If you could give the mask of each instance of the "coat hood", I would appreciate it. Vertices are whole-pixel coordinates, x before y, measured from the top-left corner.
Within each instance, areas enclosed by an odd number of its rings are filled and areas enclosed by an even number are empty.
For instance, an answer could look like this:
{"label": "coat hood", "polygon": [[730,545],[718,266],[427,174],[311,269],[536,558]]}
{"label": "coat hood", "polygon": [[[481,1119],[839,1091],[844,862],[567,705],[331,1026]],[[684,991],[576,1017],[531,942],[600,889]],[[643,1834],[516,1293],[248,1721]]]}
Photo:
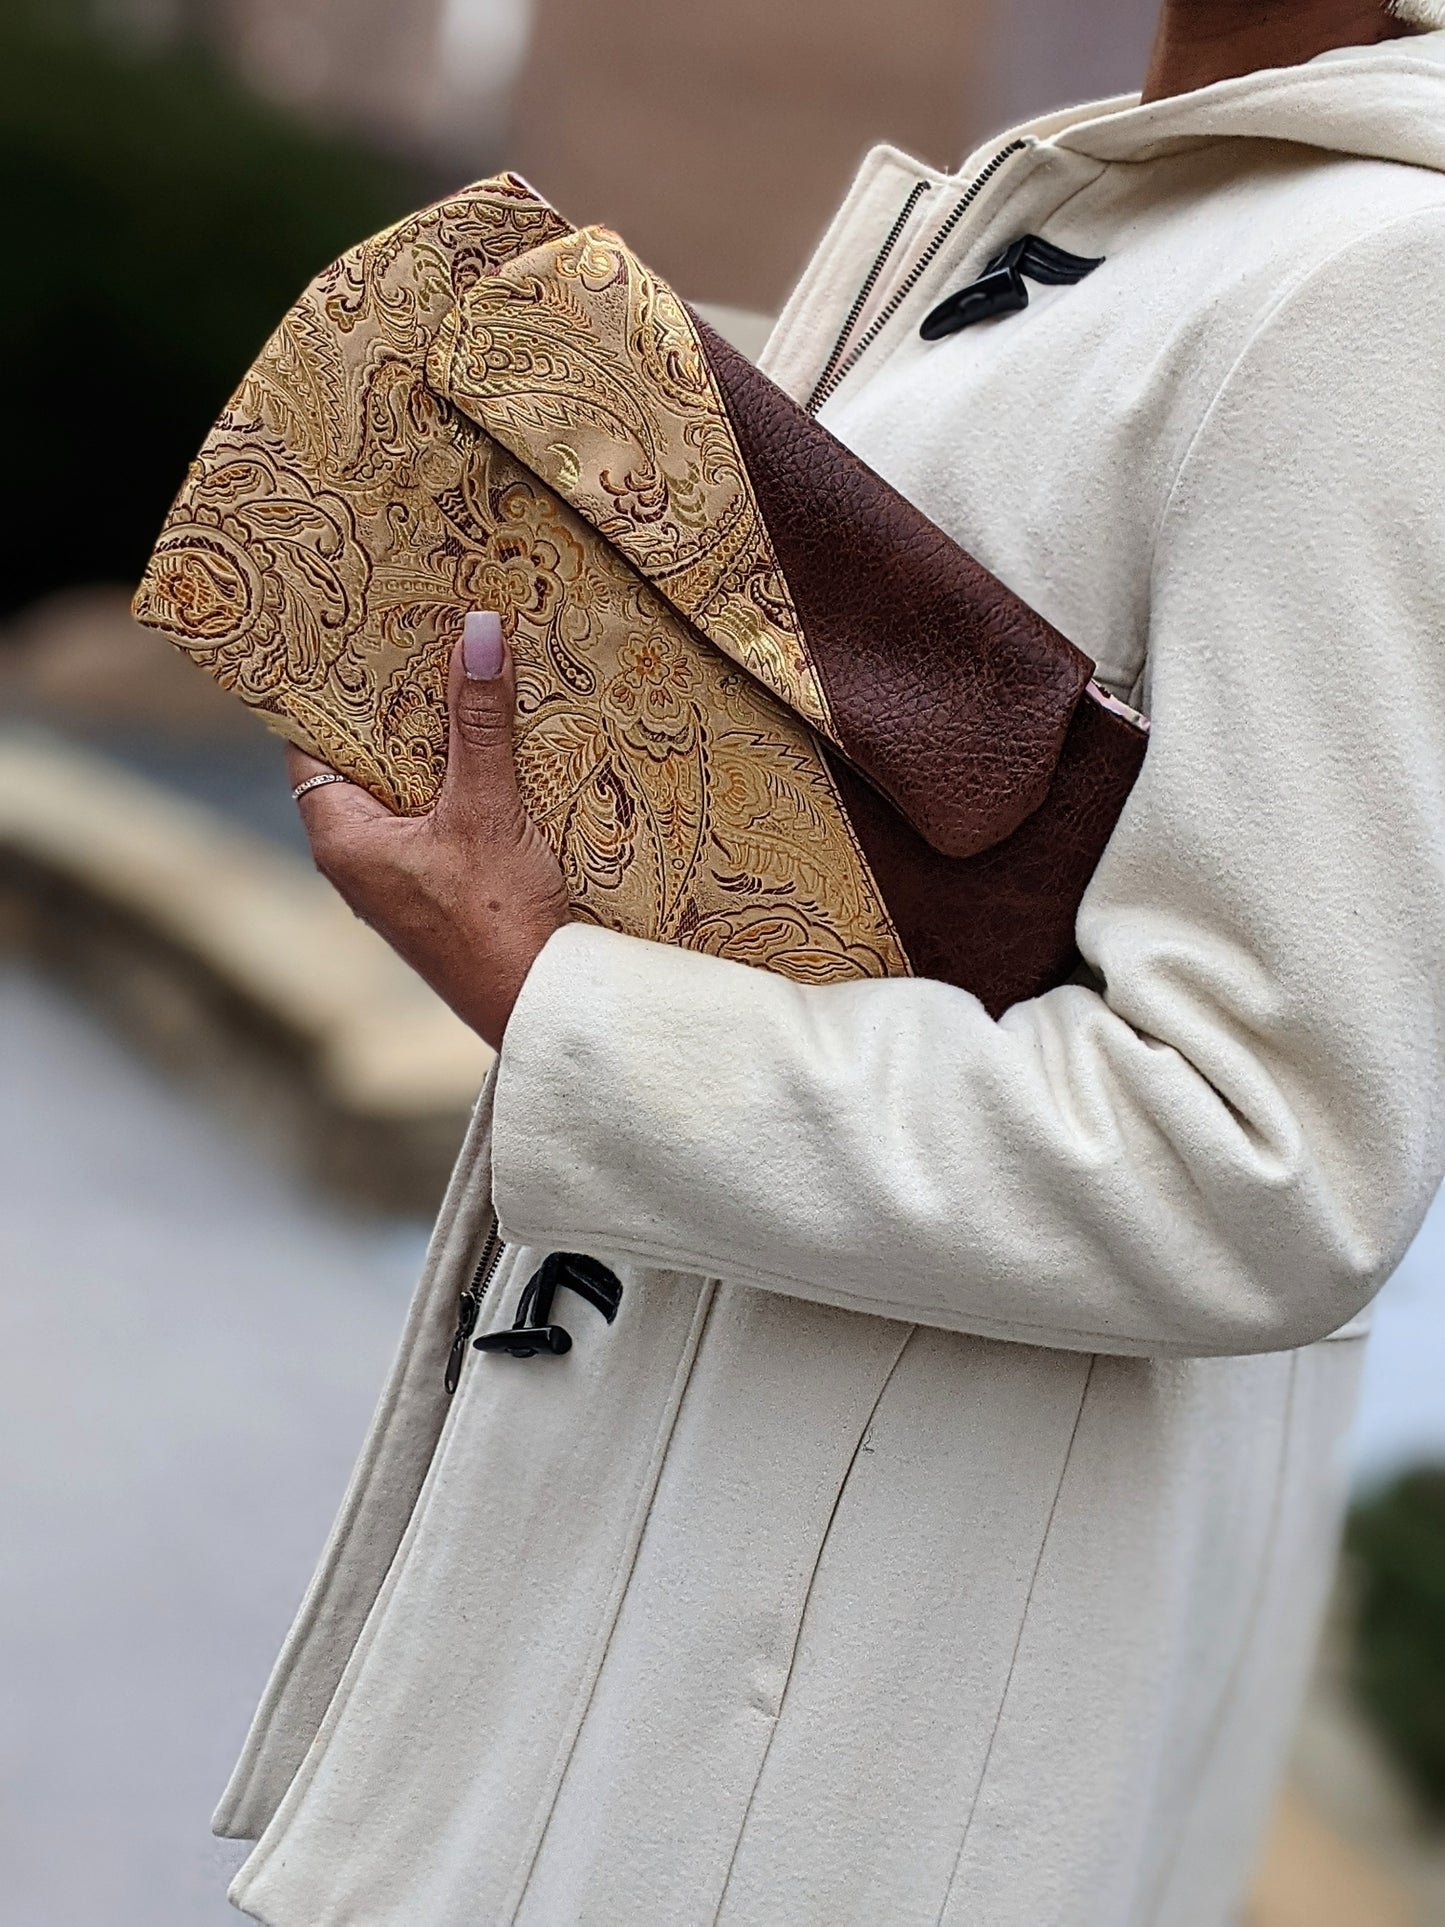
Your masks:
{"label": "coat hood", "polygon": [[1125,96],[1034,120],[1014,131],[1017,137],[1043,139],[1102,161],[1145,161],[1223,139],[1240,138],[1297,143],[1353,158],[1371,158],[1445,171],[1445,30],[1364,47],[1336,49],[1300,65],[1263,70],[1143,106],[1136,96]]}

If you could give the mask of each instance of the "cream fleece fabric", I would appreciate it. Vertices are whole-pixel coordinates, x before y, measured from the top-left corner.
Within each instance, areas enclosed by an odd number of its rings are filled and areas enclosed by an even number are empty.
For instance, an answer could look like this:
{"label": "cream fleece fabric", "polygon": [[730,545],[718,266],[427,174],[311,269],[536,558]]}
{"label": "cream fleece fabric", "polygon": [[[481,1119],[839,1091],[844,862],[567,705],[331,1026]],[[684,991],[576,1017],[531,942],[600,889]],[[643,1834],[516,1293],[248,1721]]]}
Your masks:
{"label": "cream fleece fabric", "polygon": [[[547,945],[508,1029],[494,1099],[466,1147],[406,1342],[342,1516],[217,1819],[222,1831],[262,1836],[233,1893],[267,1927],[691,1927],[1223,1927],[1235,1915],[1329,1582],[1359,1341],[1316,1342],[1355,1316],[1406,1246],[1444,1164],[1445,358],[1422,350],[1445,279],[1445,72],[1436,35],[1259,75],[1145,109],[1114,102],[1027,129],[826,414],[832,427],[1073,637],[1156,721],[1147,766],[1079,918],[1087,978],[991,1021],[967,994],[920,981],[819,989],[575,926]],[[774,375],[806,394],[897,210],[920,180],[930,188],[875,298],[884,301],[995,149],[946,179],[887,149],[871,156],[771,344]],[[508,1243],[483,1324],[510,1324],[523,1283],[547,1249],[587,1249],[618,1264],[625,1296],[614,1327],[578,1305],[566,1359],[470,1358],[449,1408],[439,1378],[456,1295],[487,1235],[489,1176]],[[926,347],[917,321],[1011,238],[1030,230],[1106,264],[1074,289],[1036,289],[1028,311]]]}

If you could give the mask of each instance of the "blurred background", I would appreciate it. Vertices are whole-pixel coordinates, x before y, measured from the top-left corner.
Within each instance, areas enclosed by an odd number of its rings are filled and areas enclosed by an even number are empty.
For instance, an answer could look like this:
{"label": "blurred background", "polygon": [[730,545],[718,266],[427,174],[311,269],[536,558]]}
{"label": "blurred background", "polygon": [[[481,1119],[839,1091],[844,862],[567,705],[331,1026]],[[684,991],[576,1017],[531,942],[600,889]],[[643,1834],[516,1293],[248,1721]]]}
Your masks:
{"label": "blurred background", "polygon": [[[130,590],[188,459],[270,328],[307,278],[349,244],[438,193],[506,165],[524,172],[575,220],[607,220],[745,348],[756,347],[865,149],[884,138],[950,167],[988,132],[1027,114],[1137,85],[1155,6],[1142,0],[709,0],[0,0],[0,192],[8,219],[0,340],[6,438],[0,497],[0,1421],[6,1444],[0,1502],[0,1862],[14,1927],[200,1927],[233,1919],[222,1892],[240,1851],[208,1839],[207,1818],[341,1491],[390,1351],[485,1051],[336,903],[308,867],[273,739],[125,612]],[[1380,1305],[1350,1470],[1356,1496],[1334,1616],[1251,1907],[1250,1927],[1402,1927],[1445,1920],[1445,1214],[1440,1205]]]}

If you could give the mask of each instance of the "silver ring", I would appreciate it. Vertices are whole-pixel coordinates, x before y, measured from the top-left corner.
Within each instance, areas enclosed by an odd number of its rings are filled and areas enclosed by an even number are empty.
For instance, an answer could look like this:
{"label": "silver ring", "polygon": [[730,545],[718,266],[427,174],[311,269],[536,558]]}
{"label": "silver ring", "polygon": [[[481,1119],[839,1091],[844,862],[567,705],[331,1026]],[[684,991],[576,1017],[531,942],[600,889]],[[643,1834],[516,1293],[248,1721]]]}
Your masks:
{"label": "silver ring", "polygon": [[329,784],[346,782],[350,780],[335,772],[323,772],[293,787],[292,791],[293,799],[299,801],[307,792]]}

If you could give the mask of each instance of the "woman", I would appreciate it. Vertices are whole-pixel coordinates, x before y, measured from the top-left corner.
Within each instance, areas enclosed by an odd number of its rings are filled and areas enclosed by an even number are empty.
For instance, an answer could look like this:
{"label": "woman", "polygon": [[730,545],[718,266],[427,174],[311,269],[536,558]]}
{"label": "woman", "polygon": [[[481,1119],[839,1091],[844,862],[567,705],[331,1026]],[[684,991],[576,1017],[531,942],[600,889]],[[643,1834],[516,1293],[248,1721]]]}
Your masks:
{"label": "woman", "polygon": [[[454,668],[448,786],[431,819],[401,822],[343,783],[314,786],[301,802],[320,866],[500,1054],[499,1074],[464,1150],[401,1356],[344,1510],[217,1821],[258,1842],[234,1897],[271,1927],[505,1923],[1219,1927],[1233,1917],[1277,1777],[1331,1570],[1364,1306],[1405,1249],[1445,1165],[1445,842],[1445,366],[1433,325],[1445,268],[1445,40],[1437,0],[1167,0],[1143,99],[1057,115],[992,144],[951,179],[886,150],[871,156],[776,332],[766,365],[799,397],[815,388],[885,236],[914,208],[845,347],[823,419],[1096,660],[1102,680],[1155,719],[1147,766],[1079,915],[1079,979],[992,1022],[968,994],[918,980],[819,989],[568,923],[560,874],[519,806],[510,757],[511,672],[495,618],[476,617]],[[464,1353],[454,1400],[441,1384],[461,1289],[483,1279],[482,1332],[511,1324],[523,1286],[551,1251],[590,1252],[618,1269],[622,1309],[610,1326],[578,1301],[573,1352],[547,1361]],[[1102,267],[1013,315],[926,343],[919,322],[1008,242],[1032,232]]]}

